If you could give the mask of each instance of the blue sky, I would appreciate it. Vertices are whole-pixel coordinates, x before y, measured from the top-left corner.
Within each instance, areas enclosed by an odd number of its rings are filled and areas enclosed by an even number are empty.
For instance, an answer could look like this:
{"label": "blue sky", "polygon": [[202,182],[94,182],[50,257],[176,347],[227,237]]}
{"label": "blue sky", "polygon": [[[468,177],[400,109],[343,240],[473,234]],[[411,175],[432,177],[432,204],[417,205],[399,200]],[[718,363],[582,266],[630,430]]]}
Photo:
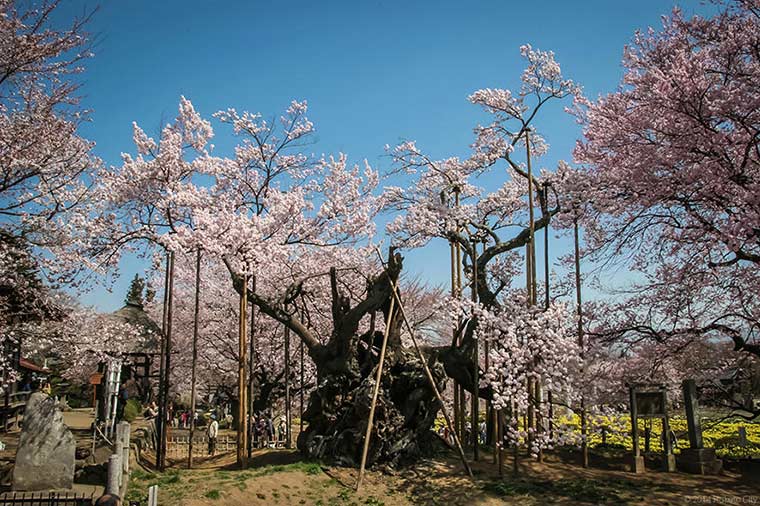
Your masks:
{"label": "blue sky", "polygon": [[[610,1],[439,1],[205,2],[169,0],[103,1],[90,27],[100,38],[85,75],[83,104],[92,110],[92,121],[82,127],[82,135],[96,142],[95,152],[109,164],[118,164],[121,151],[132,151],[131,124],[135,120],[150,134],[175,115],[180,94],[186,96],[204,116],[227,107],[260,112],[267,116],[279,114],[292,99],[307,99],[317,132],[314,153],[347,153],[354,162],[365,158],[382,169],[388,165],[382,146],[413,138],[423,150],[435,157],[467,155],[473,125],[486,120],[478,108],[466,102],[467,95],[483,87],[517,88],[523,65],[518,49],[521,44],[554,51],[565,75],[580,83],[591,98],[614,90],[621,79],[621,53],[637,29],[660,26],[660,16],[669,12],[674,3],[666,0]],[[553,168],[559,159],[569,160],[579,129],[556,103],[537,122],[552,148],[539,166]],[[437,243],[407,255],[406,268],[434,282],[444,282],[448,275],[448,247]],[[120,306],[130,277],[148,266],[128,258],[112,293],[100,288],[81,297],[84,302],[110,311]],[[64,21],[94,5],[91,1],[65,0],[56,20]],[[216,125],[216,147],[222,155],[231,145],[227,130]],[[680,2],[687,12],[704,9],[700,2]],[[565,241],[560,241],[557,253],[567,253]]]}

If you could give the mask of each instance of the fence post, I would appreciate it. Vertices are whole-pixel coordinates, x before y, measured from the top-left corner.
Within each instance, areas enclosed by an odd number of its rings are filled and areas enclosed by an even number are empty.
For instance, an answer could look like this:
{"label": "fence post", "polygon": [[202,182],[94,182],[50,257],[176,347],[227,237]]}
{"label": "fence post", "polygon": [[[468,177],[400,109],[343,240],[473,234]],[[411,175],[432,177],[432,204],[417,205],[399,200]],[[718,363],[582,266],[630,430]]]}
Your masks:
{"label": "fence post", "polygon": [[148,506],[157,506],[158,504],[158,485],[154,485],[148,488]]}
{"label": "fence post", "polygon": [[110,494],[119,495],[120,491],[122,473],[121,460],[121,454],[114,454],[109,457],[108,466],[108,475],[106,493]]}
{"label": "fence post", "polygon": [[122,468],[124,473],[129,474],[129,462],[130,440],[130,424],[124,421],[119,423],[117,426],[117,444],[121,445],[120,451],[122,456]]}

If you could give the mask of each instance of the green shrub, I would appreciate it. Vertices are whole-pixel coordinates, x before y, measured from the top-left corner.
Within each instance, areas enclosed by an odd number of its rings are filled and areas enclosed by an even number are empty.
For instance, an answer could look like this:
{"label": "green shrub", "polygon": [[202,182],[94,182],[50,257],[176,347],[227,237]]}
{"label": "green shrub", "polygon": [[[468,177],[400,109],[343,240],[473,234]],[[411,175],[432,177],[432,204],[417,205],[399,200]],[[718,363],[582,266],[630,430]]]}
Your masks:
{"label": "green shrub", "polygon": [[129,399],[126,404],[124,408],[124,412],[123,416],[124,420],[130,422],[134,421],[136,417],[142,413],[142,405],[138,400],[134,399]]}

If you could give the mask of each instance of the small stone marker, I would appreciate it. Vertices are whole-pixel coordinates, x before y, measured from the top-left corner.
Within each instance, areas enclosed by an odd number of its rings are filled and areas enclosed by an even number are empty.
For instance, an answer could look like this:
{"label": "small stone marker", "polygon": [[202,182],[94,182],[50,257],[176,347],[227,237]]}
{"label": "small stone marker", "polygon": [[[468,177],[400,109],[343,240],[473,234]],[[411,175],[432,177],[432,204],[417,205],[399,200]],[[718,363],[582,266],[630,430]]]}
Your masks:
{"label": "small stone marker", "polygon": [[76,440],[63,421],[63,415],[54,399],[43,393],[37,392],[32,395],[27,403],[23,420],[23,426],[13,472],[13,490],[26,491],[66,489],[72,489],[75,467]]}

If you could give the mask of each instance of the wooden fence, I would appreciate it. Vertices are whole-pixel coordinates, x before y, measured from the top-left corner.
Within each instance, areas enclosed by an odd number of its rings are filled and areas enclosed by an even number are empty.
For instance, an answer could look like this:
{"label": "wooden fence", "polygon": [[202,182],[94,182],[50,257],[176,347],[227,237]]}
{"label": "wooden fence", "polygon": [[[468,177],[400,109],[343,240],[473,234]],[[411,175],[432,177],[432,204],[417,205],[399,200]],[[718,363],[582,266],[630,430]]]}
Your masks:
{"label": "wooden fence", "polygon": [[[188,448],[190,440],[189,436],[170,436],[167,441],[167,455],[178,456],[186,456],[188,453]],[[216,454],[232,452],[237,452],[237,442],[236,437],[232,437],[226,435],[217,437],[216,450]],[[208,454],[208,437],[204,436],[197,436],[193,438],[193,455],[204,456]]]}
{"label": "wooden fence", "polygon": [[11,492],[0,495],[0,506],[91,506],[94,499],[83,494],[72,493],[66,492],[62,493],[46,492]]}
{"label": "wooden fence", "polygon": [[[189,436],[169,436],[167,442],[167,455],[176,456],[186,456],[188,452]],[[216,454],[232,452],[237,452],[237,437],[224,435],[217,438],[216,450]],[[208,436],[195,436],[193,439],[193,456],[204,456],[208,454]],[[285,440],[276,440],[258,441],[254,441],[254,448],[261,448],[265,447],[272,448],[285,448]]]}

